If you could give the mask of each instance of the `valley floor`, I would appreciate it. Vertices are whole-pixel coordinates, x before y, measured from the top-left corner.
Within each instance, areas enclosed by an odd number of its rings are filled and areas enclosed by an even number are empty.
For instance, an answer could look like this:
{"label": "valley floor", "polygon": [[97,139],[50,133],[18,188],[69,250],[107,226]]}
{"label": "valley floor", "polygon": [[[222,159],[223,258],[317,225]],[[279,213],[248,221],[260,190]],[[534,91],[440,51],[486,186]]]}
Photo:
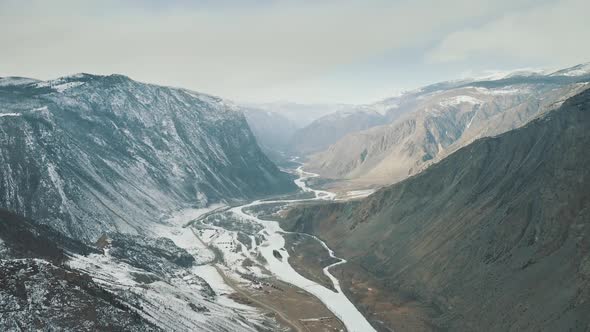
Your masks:
{"label": "valley floor", "polygon": [[[277,214],[288,204],[320,199],[334,200],[335,195],[329,192],[314,190],[306,186],[306,179],[315,175],[297,169],[300,178],[295,181],[305,194],[300,198],[258,201],[238,207],[212,206],[208,209],[186,210],[177,213],[165,220],[165,224],[154,230],[157,236],[168,238],[195,257],[198,266],[192,269],[194,273],[208,282],[216,293],[221,295],[225,305],[236,307],[243,305],[257,308],[274,319],[287,330],[300,331],[369,331],[374,330],[340,288],[339,281],[327,270],[346,262],[338,257],[319,239],[305,234],[285,233],[277,222],[263,219],[257,209],[261,207],[272,206]],[[307,257],[309,250],[317,252]],[[320,257],[317,261],[311,257]]]}

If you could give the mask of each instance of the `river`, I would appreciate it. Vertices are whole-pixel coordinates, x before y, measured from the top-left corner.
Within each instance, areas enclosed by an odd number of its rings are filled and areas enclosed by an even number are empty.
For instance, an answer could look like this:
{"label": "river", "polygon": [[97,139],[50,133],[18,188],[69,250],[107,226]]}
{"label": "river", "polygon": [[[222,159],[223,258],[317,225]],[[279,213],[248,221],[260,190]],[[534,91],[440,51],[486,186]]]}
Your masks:
{"label": "river", "polygon": [[[312,189],[306,185],[306,180],[318,175],[303,171],[300,166],[296,171],[300,177],[294,182],[302,191],[314,193],[314,197],[306,199],[285,200],[257,201],[230,209],[231,212],[240,217],[258,223],[265,228],[260,232],[265,232],[266,241],[257,248],[268,263],[267,269],[280,280],[304,289],[319,299],[331,311],[339,318],[350,332],[367,332],[375,330],[342,291],[338,279],[329,272],[330,268],[347,262],[344,259],[337,257],[324,241],[316,237],[312,236],[323,245],[332,257],[339,261],[326,267],[323,271],[333,282],[336,292],[325,287],[300,275],[288,262],[288,253],[281,249],[285,247],[285,240],[283,236],[286,232],[281,228],[278,222],[274,221],[264,220],[244,212],[244,209],[260,205],[276,203],[292,203],[319,200],[334,200],[336,195],[330,192]],[[275,250],[280,252],[284,259],[278,259],[272,254]]]}

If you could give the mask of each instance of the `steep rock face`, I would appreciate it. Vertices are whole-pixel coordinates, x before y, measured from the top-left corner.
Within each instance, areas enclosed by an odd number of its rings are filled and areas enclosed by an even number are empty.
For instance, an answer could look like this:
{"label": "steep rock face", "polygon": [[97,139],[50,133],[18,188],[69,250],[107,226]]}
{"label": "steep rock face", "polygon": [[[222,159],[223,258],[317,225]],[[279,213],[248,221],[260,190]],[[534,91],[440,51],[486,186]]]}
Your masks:
{"label": "steep rock face", "polygon": [[494,81],[467,82],[462,84],[430,86],[410,96],[392,99],[387,102],[394,105],[401,100],[410,100],[398,108],[390,106],[387,113],[394,116],[389,124],[350,134],[341,139],[326,150],[310,157],[307,168],[327,178],[351,180],[367,184],[392,184],[421,171],[428,166],[478,138],[496,135],[521,126],[544,112],[558,107],[560,102],[588,87],[585,82],[590,81],[590,76],[550,76],[534,75],[532,76],[514,76]]}
{"label": "steep rock face", "polygon": [[23,81],[11,85],[9,80],[0,85],[0,184],[0,206],[51,225],[60,231],[73,237],[94,241],[105,231],[141,232],[143,225],[151,221],[157,221],[161,213],[184,206],[202,206],[213,201],[241,199],[277,193],[294,188],[289,177],[277,169],[260,150],[242,114],[220,99],[184,90],[139,83],[121,75],[101,76],[82,74],[45,82]]}
{"label": "steep rock face", "polygon": [[565,330],[586,331],[590,326],[590,188],[590,90],[565,101],[561,107],[526,125],[497,137],[477,140],[424,171],[397,184],[383,189],[361,201],[314,205],[293,209],[289,214],[289,227],[320,235],[338,253],[382,283],[384,288],[376,291],[405,294],[432,309],[426,325],[433,329],[470,331],[477,330],[512,330],[516,331]]}

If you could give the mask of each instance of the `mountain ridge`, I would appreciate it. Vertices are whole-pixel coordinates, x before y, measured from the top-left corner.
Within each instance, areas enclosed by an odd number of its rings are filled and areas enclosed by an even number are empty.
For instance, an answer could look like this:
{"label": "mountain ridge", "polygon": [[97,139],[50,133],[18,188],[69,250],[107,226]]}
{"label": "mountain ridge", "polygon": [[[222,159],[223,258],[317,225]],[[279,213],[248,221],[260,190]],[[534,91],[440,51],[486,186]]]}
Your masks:
{"label": "mountain ridge", "polygon": [[[446,85],[436,84],[414,91],[415,96],[408,109],[398,110],[394,107],[389,108],[398,111],[398,116],[389,123],[358,132],[350,133],[328,148],[309,157],[306,165],[308,169],[319,174],[323,177],[359,185],[382,185],[394,183],[419,172],[433,163],[444,158],[457,149],[480,137],[495,135],[521,126],[540,114],[558,106],[560,101],[586,88],[590,78],[590,74],[579,76],[514,76],[486,81],[461,81]],[[398,99],[394,98],[387,102],[395,107]]]}
{"label": "mountain ridge", "polygon": [[[388,321],[394,329],[411,321],[419,321],[420,330],[477,330],[485,326],[484,330],[585,330],[589,327],[587,298],[590,293],[590,248],[588,240],[590,236],[590,160],[586,152],[590,139],[590,89],[564,101],[562,106],[519,128],[494,137],[482,138],[464,147],[422,172],[393,185],[381,189],[364,200],[341,203],[317,204],[292,208],[283,224],[291,230],[307,232],[319,236],[350,262],[350,267],[343,266],[339,272],[352,297],[370,313],[378,306],[393,303],[392,316],[377,315],[374,319]],[[367,273],[361,280],[378,279],[371,293],[352,282]]]}
{"label": "mountain ridge", "polygon": [[123,75],[104,76],[80,74],[49,81],[12,86],[0,86],[0,104],[4,107],[0,116],[1,177],[0,186],[0,206],[54,227],[65,234],[93,241],[106,231],[140,232],[150,222],[156,222],[163,213],[190,206],[204,206],[210,203],[260,197],[294,189],[290,176],[283,173],[261,152],[242,113],[222,99],[190,91],[136,82]]}

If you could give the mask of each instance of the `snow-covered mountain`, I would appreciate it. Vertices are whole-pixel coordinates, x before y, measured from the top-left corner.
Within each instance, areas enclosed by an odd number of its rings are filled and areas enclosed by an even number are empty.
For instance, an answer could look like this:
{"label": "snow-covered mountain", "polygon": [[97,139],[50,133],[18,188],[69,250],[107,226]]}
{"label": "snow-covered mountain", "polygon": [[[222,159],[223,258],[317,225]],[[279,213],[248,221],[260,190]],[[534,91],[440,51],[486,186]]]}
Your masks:
{"label": "snow-covered mountain", "polygon": [[219,98],[186,90],[141,83],[120,75],[103,76],[80,74],[48,81],[14,78],[0,79],[0,206],[53,227],[74,238],[94,241],[106,231],[141,233],[144,226],[158,221],[163,213],[189,206],[204,206],[212,202],[238,200],[283,192],[294,187],[288,176],[280,171],[261,151],[242,114],[235,106]]}
{"label": "snow-covered mountain", "polygon": [[8,211],[0,209],[0,331],[25,331],[38,330],[41,325],[44,330],[77,331],[274,331],[279,328],[273,318],[263,315],[255,308],[235,302],[228,295],[233,292],[221,280],[216,281],[214,267],[209,265],[198,266],[195,257],[168,238],[153,238],[116,233],[105,234],[95,245],[88,245],[63,235],[44,225],[38,225]]}
{"label": "snow-covered mountain", "polygon": [[[547,75],[511,74],[489,80],[478,81],[470,80],[445,82],[429,86],[377,103],[375,107],[386,108],[385,115],[390,117],[390,123],[347,135],[324,151],[310,157],[307,168],[329,178],[351,180],[359,185],[386,184],[399,181],[421,170],[480,137],[493,136],[521,126],[541,114],[558,106],[563,100],[589,87],[590,76],[577,66]],[[581,75],[572,76],[573,72]]]}
{"label": "snow-covered mountain", "polygon": [[559,76],[578,77],[583,76],[590,75],[590,62],[581,64],[568,68],[562,69],[550,74],[550,76]]}

